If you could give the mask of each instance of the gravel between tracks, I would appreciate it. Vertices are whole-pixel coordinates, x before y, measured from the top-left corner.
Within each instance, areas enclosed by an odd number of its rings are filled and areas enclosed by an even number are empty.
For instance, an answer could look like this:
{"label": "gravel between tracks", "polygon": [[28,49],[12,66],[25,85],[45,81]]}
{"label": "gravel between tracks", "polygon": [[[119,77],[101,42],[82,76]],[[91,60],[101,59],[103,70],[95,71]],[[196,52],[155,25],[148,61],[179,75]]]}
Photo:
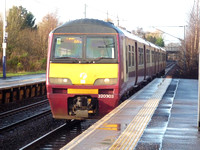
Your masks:
{"label": "gravel between tracks", "polygon": [[7,104],[0,104],[0,113],[14,109],[27,105],[35,103],[45,99],[47,99],[47,98],[46,96],[43,96],[39,97],[35,97],[19,101],[12,102]]}
{"label": "gravel between tracks", "polygon": [[52,115],[48,115],[48,116],[40,118],[41,119],[35,120],[33,121],[16,128],[11,131],[3,133],[0,133],[0,149],[3,150],[13,150],[18,149],[29,143],[43,135],[56,128],[66,122],[63,120],[56,120],[52,118]]}

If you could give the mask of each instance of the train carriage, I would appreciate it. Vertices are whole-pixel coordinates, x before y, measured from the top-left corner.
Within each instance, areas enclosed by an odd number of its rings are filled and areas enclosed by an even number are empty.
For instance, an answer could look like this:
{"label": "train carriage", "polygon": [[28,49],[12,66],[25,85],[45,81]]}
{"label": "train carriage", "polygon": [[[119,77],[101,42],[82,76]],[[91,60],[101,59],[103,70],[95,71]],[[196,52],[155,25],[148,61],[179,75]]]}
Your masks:
{"label": "train carriage", "polygon": [[[47,94],[50,104],[52,112],[54,118],[61,119],[80,119],[101,117],[115,108],[124,97],[134,86],[139,84],[156,74],[162,71],[157,69],[155,70],[158,72],[151,72],[153,67],[158,67],[157,63],[153,64],[152,51],[152,44],[125,31],[117,27],[110,23],[93,19],[81,19],[66,23],[52,31],[49,36],[48,60],[47,65]],[[159,68],[164,70],[164,65]],[[158,49],[155,45],[153,49]],[[166,52],[162,49],[163,54]]]}

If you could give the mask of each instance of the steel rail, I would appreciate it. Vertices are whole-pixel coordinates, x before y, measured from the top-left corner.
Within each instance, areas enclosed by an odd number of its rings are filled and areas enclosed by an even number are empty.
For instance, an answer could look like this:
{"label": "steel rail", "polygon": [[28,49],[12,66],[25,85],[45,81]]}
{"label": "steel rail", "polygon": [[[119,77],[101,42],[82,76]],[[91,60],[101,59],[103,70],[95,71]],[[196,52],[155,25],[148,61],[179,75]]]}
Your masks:
{"label": "steel rail", "polygon": [[25,106],[15,109],[1,113],[0,114],[0,119],[5,117],[8,116],[9,116],[16,113],[21,112],[28,109],[38,106],[42,105],[48,102],[48,99],[45,99],[45,100],[38,102],[36,102],[36,103]]}
{"label": "steel rail", "polygon": [[22,124],[31,120],[37,118],[51,114],[51,110],[49,110],[51,109],[47,110],[43,112],[32,116],[18,121],[7,126],[0,128],[0,132],[6,131],[11,129]]}
{"label": "steel rail", "polygon": [[[38,146],[41,146],[43,144],[48,143],[48,139],[52,139],[50,138],[55,136],[53,135],[58,135],[60,131],[61,131],[67,127],[70,128],[74,126],[76,126],[74,125],[81,122],[78,120],[71,120],[69,121],[64,124],[63,124],[57,128],[40,137],[32,142],[19,149],[20,150],[29,150],[34,149]],[[56,145],[57,148],[60,145]],[[53,144],[52,146],[54,146]]]}

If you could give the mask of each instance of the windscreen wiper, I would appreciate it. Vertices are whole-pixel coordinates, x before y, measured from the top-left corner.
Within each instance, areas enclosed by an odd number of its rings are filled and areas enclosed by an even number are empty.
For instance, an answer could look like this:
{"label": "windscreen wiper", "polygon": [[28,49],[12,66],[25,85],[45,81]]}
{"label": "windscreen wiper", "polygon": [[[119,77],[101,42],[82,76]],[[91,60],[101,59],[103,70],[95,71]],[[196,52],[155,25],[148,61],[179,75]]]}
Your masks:
{"label": "windscreen wiper", "polygon": [[109,43],[111,44],[106,44],[102,46],[98,46],[98,48],[107,48],[114,47],[114,44],[116,43]]}
{"label": "windscreen wiper", "polygon": [[74,57],[70,57],[66,56],[67,57],[54,57],[57,59],[67,59],[65,58],[70,59],[71,59],[75,61],[76,62],[81,63],[81,59],[80,61],[79,59]]}
{"label": "windscreen wiper", "polygon": [[100,57],[96,58],[90,61],[90,63],[95,63],[101,60],[102,59],[110,59],[112,58],[104,57]]}

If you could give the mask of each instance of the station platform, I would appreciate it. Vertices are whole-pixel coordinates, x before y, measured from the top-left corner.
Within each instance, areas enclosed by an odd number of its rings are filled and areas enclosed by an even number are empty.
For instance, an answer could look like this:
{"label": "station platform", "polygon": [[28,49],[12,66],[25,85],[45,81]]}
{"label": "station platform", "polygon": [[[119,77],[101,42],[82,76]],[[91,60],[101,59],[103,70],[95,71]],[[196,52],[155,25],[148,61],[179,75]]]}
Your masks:
{"label": "station platform", "polygon": [[2,78],[0,78],[0,104],[6,104],[21,100],[26,99],[32,97],[45,95],[46,93],[46,74],[36,74],[34,75],[28,75],[12,77],[7,77],[6,79]]}
{"label": "station platform", "polygon": [[12,87],[19,87],[19,86],[33,83],[44,82],[46,81],[46,74],[37,74],[33,75],[26,75],[20,76],[8,77],[5,79],[1,77],[0,80],[0,89],[6,89]]}
{"label": "station platform", "polygon": [[188,150],[196,150],[200,149],[200,132],[198,132],[197,123],[198,95],[198,80],[173,79],[165,78],[154,79],[154,80],[141,90],[135,94],[116,108],[77,137],[61,149],[64,150],[72,149],[77,150],[95,150],[110,149],[108,150],[117,149],[141,149],[154,150],[158,149],[169,150],[173,149]]}

